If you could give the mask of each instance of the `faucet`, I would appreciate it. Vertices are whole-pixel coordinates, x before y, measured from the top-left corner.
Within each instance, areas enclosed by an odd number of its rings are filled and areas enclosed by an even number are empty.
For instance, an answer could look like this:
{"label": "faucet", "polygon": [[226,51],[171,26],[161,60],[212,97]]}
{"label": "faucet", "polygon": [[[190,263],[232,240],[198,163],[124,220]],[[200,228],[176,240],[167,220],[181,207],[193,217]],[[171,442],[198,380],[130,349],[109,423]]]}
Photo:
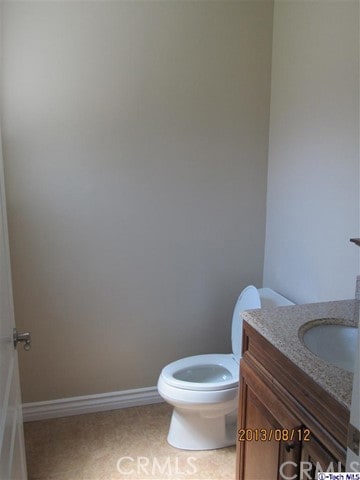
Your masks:
{"label": "faucet", "polygon": [[351,238],[350,241],[351,242],[355,243],[356,245],[360,246],[360,238]]}

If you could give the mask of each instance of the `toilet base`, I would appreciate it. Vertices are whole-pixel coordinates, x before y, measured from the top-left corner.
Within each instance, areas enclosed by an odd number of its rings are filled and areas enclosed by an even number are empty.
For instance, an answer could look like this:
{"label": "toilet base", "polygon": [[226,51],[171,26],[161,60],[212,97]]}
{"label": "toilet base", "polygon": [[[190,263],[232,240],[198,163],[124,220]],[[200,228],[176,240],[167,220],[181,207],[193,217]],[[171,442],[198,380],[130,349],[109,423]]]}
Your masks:
{"label": "toilet base", "polygon": [[191,412],[187,409],[183,410],[175,407],[172,414],[170,427],[167,439],[169,444],[179,449],[192,450],[203,450],[216,449],[233,445],[236,443],[236,429],[237,419],[236,410],[230,414],[213,417],[204,416],[201,412]]}

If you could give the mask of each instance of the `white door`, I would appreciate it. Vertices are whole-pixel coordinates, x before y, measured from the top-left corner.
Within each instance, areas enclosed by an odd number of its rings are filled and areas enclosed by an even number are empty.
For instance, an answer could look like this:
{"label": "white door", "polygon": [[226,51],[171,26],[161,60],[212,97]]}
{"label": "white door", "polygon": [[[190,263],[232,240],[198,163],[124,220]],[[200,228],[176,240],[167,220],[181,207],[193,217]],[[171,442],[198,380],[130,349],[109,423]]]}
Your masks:
{"label": "white door", "polygon": [[25,457],[21,402],[17,354],[13,343],[14,315],[11,280],[9,251],[4,182],[3,163],[1,141],[1,131],[0,134],[0,480],[23,480],[27,478]]}

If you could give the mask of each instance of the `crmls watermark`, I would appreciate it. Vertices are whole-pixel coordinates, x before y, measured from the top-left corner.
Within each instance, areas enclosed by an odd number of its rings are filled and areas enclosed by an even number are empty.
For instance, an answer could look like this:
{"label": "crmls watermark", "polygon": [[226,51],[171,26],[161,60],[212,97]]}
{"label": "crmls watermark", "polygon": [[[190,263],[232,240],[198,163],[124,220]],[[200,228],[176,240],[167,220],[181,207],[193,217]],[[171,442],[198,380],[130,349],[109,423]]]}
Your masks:
{"label": "crmls watermark", "polygon": [[[333,463],[331,462],[326,470],[318,463],[314,464],[311,462],[302,461],[299,465],[296,462],[289,461],[282,463],[279,470],[281,480],[296,480],[299,478],[302,480],[309,480],[313,479],[314,471],[315,466],[315,478],[319,478],[316,476],[322,472],[339,472],[339,476],[341,471],[342,466],[340,462],[338,463]],[[350,471],[355,473],[360,471],[360,462],[350,462]],[[347,477],[346,479],[340,477],[336,478],[334,474],[332,480],[356,480],[356,478]],[[287,471],[289,471],[289,467],[293,467],[293,471],[299,469],[298,473],[291,475],[286,474]],[[329,480],[328,478],[324,477],[324,479]]]}
{"label": "crmls watermark", "polygon": [[197,458],[193,457],[153,457],[140,456],[136,457],[124,456],[119,458],[116,465],[118,472],[124,475],[144,475],[157,478],[158,475],[164,475],[173,476],[177,474],[188,475],[193,475],[198,472],[195,463]]}

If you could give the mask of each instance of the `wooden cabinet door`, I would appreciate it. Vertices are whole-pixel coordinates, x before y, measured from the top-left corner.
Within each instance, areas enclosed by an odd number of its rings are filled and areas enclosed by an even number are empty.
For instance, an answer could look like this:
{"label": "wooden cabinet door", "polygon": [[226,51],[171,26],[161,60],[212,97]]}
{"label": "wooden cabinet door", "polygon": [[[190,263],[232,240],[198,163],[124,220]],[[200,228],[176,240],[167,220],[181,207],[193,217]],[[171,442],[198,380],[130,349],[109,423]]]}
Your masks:
{"label": "wooden cabinet door", "polygon": [[[270,389],[243,361],[241,371],[240,403],[237,448],[238,446],[238,456],[237,477],[241,480],[279,480],[283,478],[298,478],[298,471],[300,463],[300,444],[297,433],[302,429],[301,423],[286,407],[281,401]],[[295,432],[291,440],[291,432]]]}
{"label": "wooden cabinet door", "polygon": [[317,472],[322,471],[330,471],[339,472],[344,470],[343,466],[312,436],[311,441],[303,443],[301,451],[301,469],[299,479],[302,480],[317,480]]}

